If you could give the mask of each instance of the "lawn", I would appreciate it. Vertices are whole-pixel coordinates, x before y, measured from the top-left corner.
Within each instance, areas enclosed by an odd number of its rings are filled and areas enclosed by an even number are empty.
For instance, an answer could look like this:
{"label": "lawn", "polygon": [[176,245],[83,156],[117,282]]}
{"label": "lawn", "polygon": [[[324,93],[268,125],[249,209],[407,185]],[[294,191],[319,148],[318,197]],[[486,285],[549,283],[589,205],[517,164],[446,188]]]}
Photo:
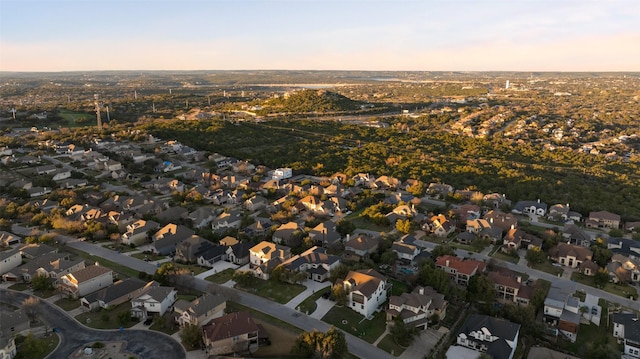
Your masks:
{"label": "lawn", "polygon": [[519,259],[519,257],[516,257],[508,255],[500,251],[497,251],[491,255],[494,258],[502,260],[506,262],[510,262],[516,264],[518,263]]}
{"label": "lawn", "polygon": [[223,284],[232,279],[232,277],[235,272],[235,270],[231,268],[227,268],[220,272],[207,277],[205,280],[212,282],[212,283]]}
{"label": "lawn", "polygon": [[190,273],[195,276],[209,270],[211,268],[206,268],[201,266],[192,264],[188,265],[189,264],[183,264],[175,263],[175,266]]}
{"label": "lawn", "polygon": [[408,285],[405,283],[395,279],[389,279],[388,282],[392,284],[391,291],[391,295],[394,296],[399,296],[403,294],[408,292]]}
{"label": "lawn", "polygon": [[375,313],[374,318],[370,320],[365,319],[363,316],[346,307],[342,307],[334,306],[322,319],[322,320],[355,336],[359,337],[367,342],[372,343],[382,335],[386,327],[386,316],[384,312],[379,312]]}
{"label": "lawn", "polygon": [[65,297],[60,299],[54,303],[64,310],[66,311],[70,311],[80,306],[80,302],[78,299],[74,299],[68,298]]}
{"label": "lawn", "polygon": [[402,354],[406,348],[401,346],[396,343],[395,342],[390,334],[387,334],[380,342],[377,346],[381,349],[395,356],[398,356]]}
{"label": "lawn", "polygon": [[19,335],[16,337],[15,342],[17,351],[15,359],[39,359],[47,357],[58,345],[59,339],[58,335],[53,335],[51,334],[47,336],[38,336],[34,338],[37,344],[33,347],[42,348],[43,355],[38,355],[41,353],[34,353],[33,350],[25,347],[24,342],[26,337]]}
{"label": "lawn", "polygon": [[161,317],[155,317],[149,329],[157,331],[162,332],[168,335],[171,335],[179,331],[179,326],[175,321],[172,313],[166,313]]}
{"label": "lawn", "polygon": [[130,314],[131,308],[131,302],[125,302],[111,309],[101,309],[97,311],[92,311],[83,313],[76,316],[75,319],[87,326],[96,329],[118,329],[122,326],[123,327],[128,328],[136,324],[138,322],[130,320],[124,324],[118,318],[120,314],[128,311]]}
{"label": "lawn", "polygon": [[135,250],[136,249],[129,246],[125,245],[108,244],[103,247],[121,253],[123,253],[130,252]]}
{"label": "lawn", "polygon": [[248,287],[243,287],[237,284],[236,287],[243,290],[282,304],[286,304],[292,299],[304,291],[306,289],[303,285],[285,283],[274,280],[263,280],[255,278]]}
{"label": "lawn", "polygon": [[[572,343],[568,341],[560,339],[558,341],[558,345],[563,349],[571,352],[582,358],[584,358],[594,347],[603,346],[610,343],[610,349],[619,348],[616,340],[613,336],[610,329],[609,330],[603,326],[597,326],[593,324],[581,324],[578,330],[576,342]],[[620,357],[621,353],[619,351],[611,357]]]}
{"label": "lawn", "polygon": [[68,127],[82,127],[90,125],[96,123],[96,119],[95,115],[91,115],[86,113],[76,112],[68,110],[63,109],[58,111],[58,115],[64,119],[67,123]]}
{"label": "lawn", "polygon": [[142,260],[146,259],[147,258],[151,261],[161,260],[166,258],[166,256],[156,255],[158,254],[140,252],[138,253],[134,253],[129,256]]}
{"label": "lawn", "polygon": [[549,261],[546,261],[540,264],[531,264],[530,262],[529,266],[534,269],[548,273],[556,276],[560,275],[565,271],[560,267],[556,267],[552,265]]}
{"label": "lawn", "polygon": [[30,288],[30,283],[17,283],[8,287],[8,289],[14,290],[17,291],[22,291],[26,290]]}
{"label": "lawn", "polygon": [[316,301],[325,293],[329,292],[331,289],[331,287],[327,287],[313,294],[307,298],[298,306],[298,310],[309,315],[315,311],[317,307]]}
{"label": "lawn", "polygon": [[[603,290],[612,294],[617,295],[621,297],[628,298],[632,296],[634,300],[638,298],[637,292],[635,288],[628,285],[624,285],[611,283],[607,283],[603,289]],[[580,273],[574,272],[571,277],[571,279],[577,282],[594,287],[595,287],[592,276],[591,278]]]}

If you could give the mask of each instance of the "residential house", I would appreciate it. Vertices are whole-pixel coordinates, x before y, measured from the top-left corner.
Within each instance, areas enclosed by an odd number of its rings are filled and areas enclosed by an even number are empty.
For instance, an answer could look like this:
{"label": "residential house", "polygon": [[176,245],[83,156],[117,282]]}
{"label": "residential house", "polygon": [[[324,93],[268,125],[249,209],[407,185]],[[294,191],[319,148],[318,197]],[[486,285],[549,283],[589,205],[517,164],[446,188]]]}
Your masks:
{"label": "residential house", "polygon": [[175,302],[173,309],[176,322],[182,327],[189,325],[201,326],[214,318],[218,318],[222,316],[226,307],[226,300],[222,295],[206,293],[205,294],[191,301],[180,299]]}
{"label": "residential house", "polygon": [[627,313],[621,312],[612,314],[613,330],[613,336],[624,345],[623,357],[634,358],[640,358],[640,321],[636,313]]}
{"label": "residential house", "polygon": [[188,214],[187,218],[190,219],[194,227],[200,229],[208,226],[215,217],[213,212],[210,208],[204,207],[199,207],[192,212]]}
{"label": "residential house", "polygon": [[640,243],[632,239],[612,237],[609,237],[607,241],[607,248],[611,250],[614,254],[621,254],[626,256],[640,259]]}
{"label": "residential house", "polygon": [[30,259],[38,258],[44,255],[49,253],[53,253],[57,252],[57,249],[53,247],[46,244],[40,243],[27,243],[19,248],[21,254],[23,258]]}
{"label": "residential house", "polygon": [[511,228],[507,232],[503,238],[503,242],[502,251],[507,253],[510,251],[516,251],[522,249],[531,250],[529,249],[541,250],[543,242],[542,239],[534,235],[527,233],[520,229],[516,228]]}
{"label": "residential house", "polygon": [[619,215],[605,211],[601,211],[597,212],[590,212],[588,217],[586,223],[587,228],[598,228],[607,229],[616,228],[620,228],[621,217]]}
{"label": "residential house", "polygon": [[477,219],[481,217],[482,210],[481,210],[480,206],[473,204],[464,204],[453,208],[452,211],[454,215],[457,222],[461,224],[466,224],[467,220]]}
{"label": "residential house", "polygon": [[17,281],[30,282],[35,276],[44,276],[53,280],[57,279],[64,275],[68,274],[81,269],[85,267],[85,263],[83,259],[69,260],[69,253],[53,253],[44,254],[31,260],[26,263],[15,268],[6,273],[2,277],[4,281]]}
{"label": "residential house", "polygon": [[273,242],[277,244],[282,244],[293,247],[298,245],[301,241],[304,230],[298,223],[291,221],[278,227],[274,232],[272,236]]}
{"label": "residential house", "polygon": [[266,262],[275,258],[280,258],[285,260],[291,257],[291,251],[289,247],[273,243],[271,242],[263,241],[249,249],[250,257],[250,262],[253,268],[261,265]]}
{"label": "residential house", "polygon": [[463,200],[464,201],[471,201],[474,199],[478,199],[478,200],[484,197],[484,194],[478,191],[470,190],[455,190],[454,192],[454,196],[459,198]]}
{"label": "residential house", "polygon": [[451,221],[445,216],[445,215],[441,214],[436,216],[431,217],[430,221],[431,223],[430,227],[431,231],[435,236],[443,238],[447,237],[450,234],[454,232],[455,228],[455,224]]}
{"label": "residential house", "polygon": [[0,275],[3,275],[8,272],[21,265],[22,263],[22,257],[19,250],[15,249],[14,250],[0,251]]}
{"label": "residential house", "polygon": [[600,268],[594,261],[590,260],[587,260],[581,264],[579,268],[580,272],[581,273],[587,276],[593,276],[597,273]]}
{"label": "residential house", "polygon": [[[196,263],[203,253],[207,252],[207,251],[215,246],[223,248],[219,246],[208,240],[196,235],[192,235],[184,240],[177,244],[175,248],[175,254],[174,258],[175,260],[187,263]],[[222,261],[222,258],[218,259]],[[225,251],[220,251],[223,253]]]}
{"label": "residential house", "polygon": [[427,189],[427,194],[434,197],[441,198],[446,198],[449,194],[454,192],[454,188],[450,185],[441,183],[430,183]]}
{"label": "residential house", "polygon": [[11,359],[15,357],[17,353],[15,342],[15,338],[18,334],[22,334],[30,329],[30,320],[23,309],[19,309],[14,311],[10,310],[0,310],[0,358],[5,359]]}
{"label": "residential house", "polygon": [[523,214],[527,215],[530,214],[540,216],[545,216],[547,212],[547,203],[542,202],[538,199],[537,201],[520,201],[515,204],[511,212],[518,214]]}
{"label": "residential house", "polygon": [[146,242],[151,237],[151,233],[159,228],[160,226],[158,223],[150,220],[145,220],[141,219],[134,222],[129,225],[127,225],[126,232],[122,234],[121,239],[122,243],[128,245],[133,245],[138,246]]}
{"label": "residential house", "polygon": [[275,180],[281,180],[289,178],[293,177],[292,176],[292,169],[290,168],[278,168],[274,170],[272,175],[271,178]]}
{"label": "residential house", "polygon": [[347,240],[345,243],[345,247],[344,258],[351,260],[362,260],[366,259],[377,250],[380,242],[380,237],[373,237],[366,234],[359,234],[350,240],[347,236]]}
{"label": "residential house", "polygon": [[446,255],[437,258],[435,263],[436,267],[442,269],[453,279],[456,284],[467,286],[471,277],[474,275],[479,274],[484,272],[486,267],[486,263],[472,259],[464,260],[454,256]]}
{"label": "residential house", "polygon": [[214,244],[212,245],[200,250],[196,261],[198,265],[205,267],[213,268],[215,263],[227,259],[227,251],[229,247]]}
{"label": "residential house", "polygon": [[566,243],[560,243],[554,247],[549,250],[549,254],[550,258],[556,261],[562,265],[567,266],[573,268],[578,268],[584,261],[592,259],[592,251],[587,248]]}
{"label": "residential house", "polygon": [[301,199],[298,203],[304,206],[308,211],[318,215],[332,215],[333,213],[331,210],[334,205],[326,206],[325,201],[321,201],[318,197],[310,195]]}
{"label": "residential house", "polygon": [[398,317],[407,325],[414,326],[421,330],[427,329],[428,323],[433,315],[437,315],[439,320],[443,319],[446,314],[447,301],[444,299],[444,295],[437,292],[432,287],[422,287],[418,286],[410,293],[404,293],[399,296],[391,296],[389,299],[389,306],[386,312],[387,323],[393,322]]}
{"label": "residential house", "polygon": [[250,250],[252,246],[250,243],[244,242],[239,242],[237,243],[226,247],[225,255],[227,261],[238,265],[242,266],[250,262]]}
{"label": "residential house", "polygon": [[579,300],[571,295],[575,288],[559,287],[552,285],[548,293],[544,303],[544,310],[543,314],[545,323],[549,326],[555,328],[567,339],[572,342],[575,342],[580,322]]}
{"label": "residential house", "polygon": [[488,273],[488,278],[493,282],[496,293],[498,299],[504,301],[511,302],[523,305],[528,305],[530,301],[532,292],[531,288],[523,284],[519,275],[505,271],[494,271]]}
{"label": "residential house", "polygon": [[177,298],[177,292],[173,287],[157,286],[149,288],[131,301],[132,308],[131,312],[132,316],[143,319],[147,318],[147,317],[160,316],[164,315],[174,303]]}
{"label": "residential house", "polygon": [[562,235],[568,242],[568,243],[588,248],[592,245],[593,241],[592,237],[584,231],[574,224],[566,224],[562,230]]}
{"label": "residential house", "polygon": [[263,238],[267,233],[272,223],[268,219],[262,218],[256,218],[255,222],[244,228],[244,232],[249,236],[252,236],[258,238]]}
{"label": "residential house", "polygon": [[512,214],[503,212],[499,210],[495,209],[490,211],[485,214],[483,218],[489,221],[491,225],[499,228],[503,231],[507,231],[508,229],[518,227],[518,218]]}
{"label": "residential house", "polygon": [[217,231],[222,232],[229,229],[239,229],[242,219],[242,212],[238,210],[232,210],[230,211],[225,211],[219,214],[216,218],[211,221],[211,227],[213,231]]}
{"label": "residential house", "polygon": [[562,222],[568,222],[569,218],[570,207],[568,203],[566,204],[555,204],[549,207],[547,218],[550,220]]}
{"label": "residential house", "polygon": [[507,320],[480,314],[471,314],[463,324],[456,336],[456,341],[455,345],[451,346],[446,355],[447,359],[455,359],[465,357],[469,358],[473,357],[461,355],[459,351],[462,347],[477,352],[478,356],[483,353],[494,359],[512,359],[518,346],[520,326]]}
{"label": "residential house", "polygon": [[88,266],[84,268],[62,276],[59,278],[58,285],[60,290],[75,298],[79,298],[85,296],[98,290],[104,288],[113,284],[114,273],[111,269],[101,266],[96,263],[96,265]]}
{"label": "residential house", "polygon": [[137,296],[149,287],[158,285],[157,282],[150,282],[148,283],[137,278],[127,278],[83,297],[80,300],[81,305],[88,310],[95,310],[99,308],[103,308],[105,309],[116,306],[128,301]]}
{"label": "residential house", "polygon": [[206,353],[214,356],[250,352],[255,351],[259,345],[259,339],[265,330],[255,323],[248,312],[234,312],[212,320],[202,328],[203,334],[203,343],[206,349]]}
{"label": "residential house", "polygon": [[294,256],[284,261],[281,265],[286,269],[292,272],[306,272],[308,278],[318,282],[322,282],[328,279],[332,272],[340,263],[340,258],[337,256],[327,254],[325,249],[320,247],[314,246],[302,253]]}
{"label": "residential house", "polygon": [[373,314],[387,299],[387,278],[371,268],[367,270],[350,271],[342,282],[343,287],[348,294],[348,307],[367,318],[371,318]]}
{"label": "residential house", "polygon": [[419,248],[417,246],[399,241],[395,241],[397,242],[393,242],[391,249],[394,252],[398,255],[398,259],[409,263],[413,263],[413,262],[416,257],[420,252]]}
{"label": "residential house", "polygon": [[244,208],[248,210],[249,211],[254,212],[262,210],[266,208],[269,201],[264,197],[257,195],[245,200],[244,204]]}
{"label": "residential house", "polygon": [[330,247],[340,242],[342,238],[341,237],[340,233],[337,232],[336,227],[336,222],[329,220],[324,222],[320,223],[315,227],[309,231],[309,235],[310,239],[324,247]]}
{"label": "residential house", "polygon": [[156,214],[157,219],[164,224],[178,221],[188,219],[189,214],[187,209],[183,207],[177,206],[173,206],[163,210]]}
{"label": "residential house", "polygon": [[478,238],[491,240],[493,244],[494,243],[502,239],[502,230],[499,226],[494,226],[492,220],[480,219],[473,219],[471,220],[467,220],[466,231],[473,234]]}
{"label": "residential house", "polygon": [[640,279],[640,258],[629,257],[619,253],[615,253],[611,258],[610,262],[607,264],[606,268],[609,273],[611,280],[615,283],[637,283]]}
{"label": "residential house", "polygon": [[161,255],[168,255],[175,252],[176,246],[184,240],[194,235],[194,231],[184,226],[169,223],[155,233],[152,237],[152,243],[151,250],[155,253]]}

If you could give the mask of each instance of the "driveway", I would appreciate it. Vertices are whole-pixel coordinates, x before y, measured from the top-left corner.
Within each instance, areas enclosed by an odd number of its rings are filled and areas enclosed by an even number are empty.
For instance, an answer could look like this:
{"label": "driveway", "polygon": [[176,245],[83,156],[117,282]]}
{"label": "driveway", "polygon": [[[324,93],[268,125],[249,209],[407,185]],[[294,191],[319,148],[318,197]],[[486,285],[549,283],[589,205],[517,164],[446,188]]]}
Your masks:
{"label": "driveway", "polygon": [[[103,342],[120,341],[125,342],[124,350],[135,355],[140,358],[160,358],[181,359],[186,358],[186,353],[181,344],[165,334],[156,331],[126,329],[121,331],[113,330],[96,330],[85,327],[61,309],[45,300],[39,300],[37,305],[38,317],[50,327],[55,328],[60,338],[59,346],[47,357],[54,358],[68,358],[86,345],[99,341]],[[24,293],[0,288],[0,303],[5,303],[19,307],[24,300],[32,296]]]}
{"label": "driveway", "polygon": [[440,331],[429,328],[420,333],[418,337],[414,339],[413,343],[398,357],[401,359],[408,359],[421,358],[427,356],[430,352],[436,345],[440,339],[445,333]]}
{"label": "driveway", "polygon": [[307,288],[303,292],[298,295],[290,300],[286,305],[288,307],[294,309],[307,298],[318,291],[325,288],[330,286],[332,284],[328,281],[322,282],[318,282],[311,280],[306,280],[303,285]]}

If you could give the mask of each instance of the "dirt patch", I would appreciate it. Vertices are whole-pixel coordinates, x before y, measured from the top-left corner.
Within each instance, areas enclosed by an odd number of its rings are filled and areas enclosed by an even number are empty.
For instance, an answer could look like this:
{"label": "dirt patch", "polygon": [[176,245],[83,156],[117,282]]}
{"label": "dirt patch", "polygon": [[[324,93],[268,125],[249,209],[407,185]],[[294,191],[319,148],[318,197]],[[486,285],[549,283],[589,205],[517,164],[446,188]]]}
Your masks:
{"label": "dirt patch", "polygon": [[253,355],[256,357],[273,357],[288,356],[298,335],[291,331],[265,321],[254,318],[254,320],[257,324],[261,324],[267,332],[271,343],[269,346],[260,347]]}

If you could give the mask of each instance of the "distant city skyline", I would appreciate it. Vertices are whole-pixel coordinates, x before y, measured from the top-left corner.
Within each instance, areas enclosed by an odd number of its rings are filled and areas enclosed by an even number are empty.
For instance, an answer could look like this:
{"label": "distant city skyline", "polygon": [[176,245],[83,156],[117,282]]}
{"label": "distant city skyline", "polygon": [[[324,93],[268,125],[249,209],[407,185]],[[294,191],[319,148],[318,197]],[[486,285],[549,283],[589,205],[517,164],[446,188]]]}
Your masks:
{"label": "distant city skyline", "polygon": [[640,71],[640,1],[630,0],[477,0],[324,0],[154,0],[0,0],[0,71],[181,70],[377,70],[400,71]]}

